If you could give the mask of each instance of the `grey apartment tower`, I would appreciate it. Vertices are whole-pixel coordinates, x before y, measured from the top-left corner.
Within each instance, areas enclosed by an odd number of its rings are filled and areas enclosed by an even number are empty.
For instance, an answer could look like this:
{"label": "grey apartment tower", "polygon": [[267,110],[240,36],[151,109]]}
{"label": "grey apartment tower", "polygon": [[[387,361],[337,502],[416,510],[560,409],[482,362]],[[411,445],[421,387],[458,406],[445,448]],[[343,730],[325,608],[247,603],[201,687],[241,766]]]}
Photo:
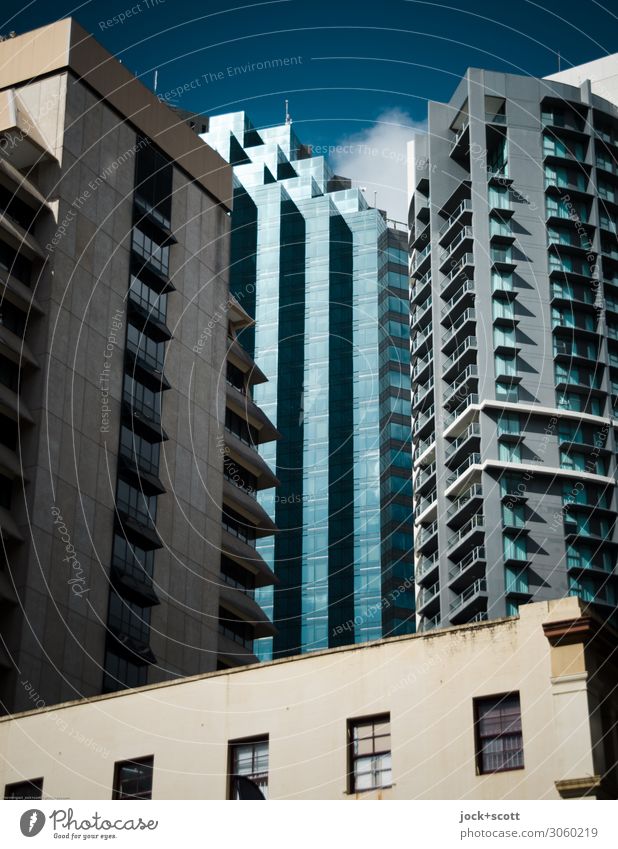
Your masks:
{"label": "grey apartment tower", "polygon": [[255,537],[274,533],[274,525],[256,503],[255,492],[277,484],[253,446],[277,438],[277,432],[252,400],[253,383],[265,380],[235,337],[253,321],[228,292],[231,168],[74,21],[68,19],[0,44],[0,699],[1,711],[15,711],[253,661],[253,640],[274,630],[255,600],[255,588],[271,584],[275,577],[254,550]]}
{"label": "grey apartment tower", "polygon": [[323,156],[315,156],[299,140],[290,122],[267,128],[255,128],[244,112],[210,117],[208,131],[202,137],[234,167],[230,288],[256,323],[240,336],[246,349],[270,382],[256,387],[255,396],[282,436],[260,452],[281,482],[277,494],[260,494],[260,502],[279,530],[272,539],[258,540],[257,549],[278,578],[274,587],[259,592],[262,601],[279,633],[260,645],[260,657],[275,657],[409,632],[414,628],[410,415],[409,314],[406,226],[387,221],[384,213],[369,207],[361,190],[332,172]]}
{"label": "grey apartment tower", "polygon": [[618,416],[618,111],[611,93],[604,96],[584,73],[563,79],[539,79],[471,69],[461,81],[449,103],[430,103],[428,133],[415,139],[410,148],[411,200],[409,211],[411,262],[415,551],[418,624],[420,630],[515,614],[522,603],[572,595],[595,604],[602,615],[617,620],[616,447]]}

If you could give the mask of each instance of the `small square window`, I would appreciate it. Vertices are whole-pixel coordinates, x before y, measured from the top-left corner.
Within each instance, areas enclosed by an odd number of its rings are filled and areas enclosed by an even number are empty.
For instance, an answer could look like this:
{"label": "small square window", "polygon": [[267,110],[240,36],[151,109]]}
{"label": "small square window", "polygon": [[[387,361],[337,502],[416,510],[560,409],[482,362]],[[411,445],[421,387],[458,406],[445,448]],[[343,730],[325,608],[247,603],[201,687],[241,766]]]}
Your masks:
{"label": "small square window", "polygon": [[149,756],[132,760],[120,761],[115,764],[114,778],[113,799],[119,800],[134,799],[152,799],[153,773],[153,756]]}
{"label": "small square window", "polygon": [[31,800],[42,799],[43,778],[38,778],[27,780],[5,785],[4,800]]}
{"label": "small square window", "polygon": [[477,770],[478,774],[487,774],[524,768],[523,741],[519,692],[490,697],[474,699],[474,706]]}
{"label": "small square window", "polygon": [[392,784],[392,767],[390,721],[390,714],[383,714],[362,719],[348,721],[348,749],[349,753],[348,774],[348,789],[350,793],[387,787]]}

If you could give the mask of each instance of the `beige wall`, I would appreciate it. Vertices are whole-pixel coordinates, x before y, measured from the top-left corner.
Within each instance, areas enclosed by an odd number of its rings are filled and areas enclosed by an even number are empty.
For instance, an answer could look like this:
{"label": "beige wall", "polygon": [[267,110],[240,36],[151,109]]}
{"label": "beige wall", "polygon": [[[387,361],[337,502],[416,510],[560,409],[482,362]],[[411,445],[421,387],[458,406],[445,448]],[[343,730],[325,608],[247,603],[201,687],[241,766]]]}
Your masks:
{"label": "beige wall", "polygon": [[[231,739],[268,734],[270,741],[269,793],[272,799],[346,798],[346,719],[387,711],[391,713],[394,786],[383,795],[394,799],[559,799],[555,781],[590,777],[594,771],[587,700],[580,681],[552,676],[550,646],[542,625],[551,620],[570,620],[581,616],[579,601],[568,599],[521,606],[521,618],[480,624],[319,653],[97,699],[91,702],[0,720],[0,784],[44,775],[44,793],[51,798],[111,798],[114,761],[154,754],[154,798],[224,798],[226,791],[227,745]],[[516,690],[521,692],[525,769],[495,775],[476,776],[472,699]]]}

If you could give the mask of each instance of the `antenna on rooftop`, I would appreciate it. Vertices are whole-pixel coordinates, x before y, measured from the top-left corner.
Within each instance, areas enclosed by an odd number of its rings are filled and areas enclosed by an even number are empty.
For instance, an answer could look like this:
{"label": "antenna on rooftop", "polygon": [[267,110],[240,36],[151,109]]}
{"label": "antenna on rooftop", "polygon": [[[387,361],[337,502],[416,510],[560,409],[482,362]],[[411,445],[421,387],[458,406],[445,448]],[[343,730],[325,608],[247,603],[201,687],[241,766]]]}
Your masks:
{"label": "antenna on rooftop", "polygon": [[557,54],[558,60],[558,70],[560,73],[561,69],[561,55],[559,50]]}
{"label": "antenna on rooftop", "polygon": [[154,73],[154,85],[153,89],[155,94],[157,92],[158,78],[158,69],[156,69]]}
{"label": "antenna on rooftop", "polygon": [[288,110],[289,102],[287,98],[285,101],[285,123],[286,125],[290,125],[292,124],[292,120]]}

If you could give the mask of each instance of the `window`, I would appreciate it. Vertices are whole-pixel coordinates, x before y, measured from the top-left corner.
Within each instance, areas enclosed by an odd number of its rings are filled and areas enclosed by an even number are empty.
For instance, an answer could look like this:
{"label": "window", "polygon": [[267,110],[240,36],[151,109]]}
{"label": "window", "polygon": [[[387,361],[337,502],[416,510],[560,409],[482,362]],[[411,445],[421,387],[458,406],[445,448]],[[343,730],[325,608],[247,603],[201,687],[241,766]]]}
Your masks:
{"label": "window", "polygon": [[123,424],[121,428],[120,444],[121,454],[130,461],[134,461],[141,471],[157,475],[159,470],[160,443],[151,443],[128,428]]}
{"label": "window", "polygon": [[515,319],[515,306],[513,301],[493,301],[493,320],[502,319],[511,321]]}
{"label": "window", "polygon": [[116,762],[114,772],[113,800],[137,799],[152,799],[153,769],[153,756],[149,756],[138,759]]}
{"label": "window", "polygon": [[133,251],[143,258],[155,271],[164,276],[168,276],[169,270],[169,246],[160,245],[143,232],[138,228],[134,226],[133,230],[132,247]]}
{"label": "window", "polygon": [[606,471],[605,458],[590,456],[582,452],[572,451],[568,452],[560,450],[560,467],[566,469],[584,472],[592,474],[605,475]]}
{"label": "window", "polygon": [[161,418],[161,394],[154,392],[147,387],[140,383],[129,375],[125,375],[124,390],[124,400],[132,406],[135,412],[139,412],[155,423],[159,423]]}
{"label": "window", "polygon": [[505,566],[505,592],[508,594],[529,594],[528,571],[527,567],[521,568],[514,568],[510,566]]}
{"label": "window", "polygon": [[151,288],[145,283],[132,275],[129,291],[129,298],[147,311],[149,316],[165,322],[166,318],[167,300],[167,294],[157,292]]}
{"label": "window", "polygon": [[129,323],[127,330],[127,348],[148,365],[158,371],[162,371],[165,361],[165,342],[157,342],[149,337],[140,329]]}
{"label": "window", "polygon": [[520,418],[518,414],[514,413],[503,413],[498,420],[497,425],[497,432],[498,436],[505,435],[519,435],[521,431]]}
{"label": "window", "polygon": [[148,527],[152,527],[156,518],[157,501],[156,496],[148,496],[142,491],[133,487],[123,480],[119,479],[117,485],[117,497],[116,501],[118,510],[127,514]]}
{"label": "window", "polygon": [[230,769],[229,798],[235,800],[268,798],[269,737],[251,740],[234,742],[229,743],[229,759]]}
{"label": "window", "polygon": [[495,697],[474,699],[476,740],[477,771],[479,775],[524,768],[522,725],[521,720],[520,698],[518,693]]}
{"label": "window", "polygon": [[497,377],[512,377],[517,376],[517,356],[514,354],[495,354],[495,371]]}
{"label": "window", "polygon": [[392,781],[390,714],[384,714],[365,719],[348,721],[349,769],[349,792],[353,793],[390,786]]}
{"label": "window", "polygon": [[522,462],[521,444],[499,443],[498,450],[499,448],[499,460],[506,462]]}
{"label": "window", "polygon": [[502,506],[502,518],[504,527],[513,528],[522,528],[525,524],[525,509],[524,505],[511,505],[507,503]]}
{"label": "window", "polygon": [[527,541],[525,536],[513,537],[515,536],[504,535],[503,540],[503,551],[505,561],[512,561],[523,562],[527,561]]}
{"label": "window", "polygon": [[515,403],[519,400],[519,388],[517,384],[515,385],[501,381],[496,381],[496,399],[508,402]]}
{"label": "window", "polygon": [[27,800],[42,799],[43,778],[26,780],[5,785],[4,800]]}
{"label": "window", "polygon": [[512,272],[503,272],[493,268],[491,272],[492,286],[492,291],[513,291],[514,288],[513,283],[513,277]]}

